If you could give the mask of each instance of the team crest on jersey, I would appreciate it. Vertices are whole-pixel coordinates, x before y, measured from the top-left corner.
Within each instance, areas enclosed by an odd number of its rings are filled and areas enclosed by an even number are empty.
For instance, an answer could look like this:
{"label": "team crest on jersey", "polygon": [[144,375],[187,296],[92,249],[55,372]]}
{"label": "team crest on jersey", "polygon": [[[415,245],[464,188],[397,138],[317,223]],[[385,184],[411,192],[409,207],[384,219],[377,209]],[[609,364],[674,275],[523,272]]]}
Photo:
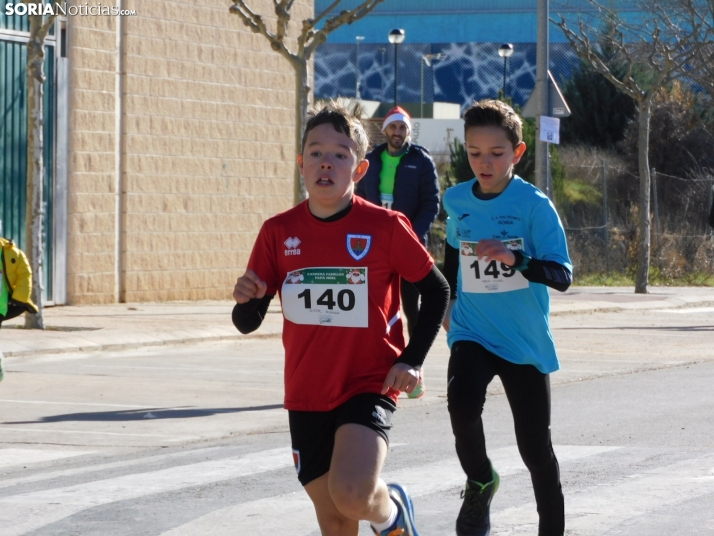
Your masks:
{"label": "team crest on jersey", "polygon": [[299,475],[301,468],[300,451],[292,448],[292,452],[294,464],[297,472]]}
{"label": "team crest on jersey", "polygon": [[367,255],[371,245],[371,235],[367,235],[347,234],[347,249],[349,253],[354,259],[359,261]]}

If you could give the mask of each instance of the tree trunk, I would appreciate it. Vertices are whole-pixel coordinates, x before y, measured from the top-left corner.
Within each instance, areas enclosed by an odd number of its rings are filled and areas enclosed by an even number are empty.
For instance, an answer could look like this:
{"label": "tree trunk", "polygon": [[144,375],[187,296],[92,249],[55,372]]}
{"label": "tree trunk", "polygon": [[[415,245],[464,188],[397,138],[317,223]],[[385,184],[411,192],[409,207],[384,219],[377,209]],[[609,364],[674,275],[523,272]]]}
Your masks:
{"label": "tree trunk", "polygon": [[25,314],[25,327],[32,329],[44,329],[42,298],[43,282],[43,231],[44,215],[43,192],[43,173],[44,169],[43,154],[44,150],[43,133],[44,117],[43,113],[44,79],[43,67],[44,61],[44,38],[38,38],[32,30],[34,25],[31,19],[31,37],[28,43],[27,60],[27,186],[25,237],[25,251],[33,274],[31,298],[40,310],[36,315]]}
{"label": "tree trunk", "polygon": [[649,149],[649,131],[651,108],[651,99],[648,95],[639,105],[638,152],[638,159],[640,182],[639,209],[639,216],[638,229],[640,241],[638,245],[637,266],[635,286],[635,293],[647,293],[650,258],[650,227],[650,196],[651,182],[648,153]]}
{"label": "tree trunk", "polygon": [[[296,113],[295,120],[295,155],[302,153],[302,138],[305,127],[309,103],[309,91],[310,93],[308,66],[308,60],[300,58],[293,63],[296,73],[295,102],[295,109]],[[295,164],[294,187],[294,206],[307,198],[306,192],[299,168]]]}

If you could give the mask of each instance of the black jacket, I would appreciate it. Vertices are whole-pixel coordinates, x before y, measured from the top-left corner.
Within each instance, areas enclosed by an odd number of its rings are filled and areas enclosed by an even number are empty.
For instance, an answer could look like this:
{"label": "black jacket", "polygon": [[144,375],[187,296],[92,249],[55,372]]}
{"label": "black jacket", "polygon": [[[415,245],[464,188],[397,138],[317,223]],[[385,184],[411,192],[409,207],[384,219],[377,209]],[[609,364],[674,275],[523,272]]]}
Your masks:
{"label": "black jacket", "polygon": [[708,221],[710,226],[714,228],[714,201],[711,207],[709,216]]}
{"label": "black jacket", "polygon": [[[410,221],[415,233],[422,243],[426,244],[427,234],[438,213],[439,207],[439,184],[435,165],[433,160],[426,149],[418,145],[409,143],[406,153],[400,162],[397,168],[395,180],[393,210],[403,213]],[[375,204],[380,205],[379,177],[382,166],[381,155],[387,147],[386,143],[376,147],[366,157],[369,162],[369,168],[362,180],[357,183],[356,194]]]}

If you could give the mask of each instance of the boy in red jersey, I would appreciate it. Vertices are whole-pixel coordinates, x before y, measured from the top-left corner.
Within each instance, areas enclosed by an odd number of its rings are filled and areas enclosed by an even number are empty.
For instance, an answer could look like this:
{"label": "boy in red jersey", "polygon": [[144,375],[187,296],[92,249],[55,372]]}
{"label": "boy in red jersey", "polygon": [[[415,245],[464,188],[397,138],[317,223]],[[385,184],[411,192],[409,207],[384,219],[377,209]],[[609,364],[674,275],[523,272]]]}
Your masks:
{"label": "boy in red jersey", "polygon": [[[388,437],[399,391],[412,392],[419,380],[421,366],[437,334],[448,303],[449,287],[403,215],[374,205],[354,196],[354,186],[366,172],[367,135],[359,119],[335,102],[327,105],[308,120],[298,161],[309,196],[308,200],[264,222],[245,272],[235,284],[233,322],[243,334],[258,328],[273,296],[279,292],[284,316],[283,341],[285,349],[285,406],[289,413],[291,440],[298,478],[314,504],[323,536],[358,536],[359,520],[368,520],[377,536],[418,536],[411,498],[400,484],[386,484],[379,477],[388,449]],[[423,300],[414,334],[406,348],[400,316],[399,288],[400,276],[416,284]]]}

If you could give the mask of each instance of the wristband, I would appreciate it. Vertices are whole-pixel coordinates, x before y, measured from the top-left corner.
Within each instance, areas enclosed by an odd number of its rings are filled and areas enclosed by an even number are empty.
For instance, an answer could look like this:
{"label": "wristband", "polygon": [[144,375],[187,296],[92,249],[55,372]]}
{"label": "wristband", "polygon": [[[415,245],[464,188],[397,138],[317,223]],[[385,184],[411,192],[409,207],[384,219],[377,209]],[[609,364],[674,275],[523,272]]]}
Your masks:
{"label": "wristband", "polygon": [[533,259],[529,256],[523,253],[519,250],[512,250],[512,252],[516,258],[515,262],[511,267],[521,272],[522,272],[528,269],[529,262]]}

